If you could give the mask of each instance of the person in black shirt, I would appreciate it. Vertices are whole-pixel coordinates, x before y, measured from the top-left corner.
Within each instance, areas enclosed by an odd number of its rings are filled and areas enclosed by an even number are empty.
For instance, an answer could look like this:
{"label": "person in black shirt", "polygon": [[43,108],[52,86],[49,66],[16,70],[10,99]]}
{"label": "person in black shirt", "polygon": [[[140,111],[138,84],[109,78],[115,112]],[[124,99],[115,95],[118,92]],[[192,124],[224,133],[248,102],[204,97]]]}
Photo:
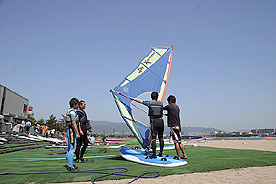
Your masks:
{"label": "person in black shirt", "polygon": [[[86,104],[85,101],[81,100],[79,104],[79,110],[76,111],[77,115],[79,116],[78,129],[80,133],[80,137],[81,138],[77,139],[77,144],[75,154],[76,152],[76,158],[75,162],[82,163],[83,163],[88,160],[83,158],[85,152],[88,145],[88,140],[87,136],[89,133],[89,131],[87,129],[87,124],[88,120],[87,119],[87,115],[85,111],[83,110],[86,108]],[[82,146],[82,148],[80,151],[81,146]],[[83,147],[82,144],[82,142],[83,143]],[[81,153],[79,152],[81,151]]]}
{"label": "person in black shirt", "polygon": [[[176,151],[177,153],[177,158],[180,159],[187,159],[187,156],[185,152],[183,144],[181,142],[181,129],[180,118],[179,113],[180,115],[180,110],[178,106],[174,103],[176,103],[176,99],[175,96],[171,95],[167,98],[167,100],[169,105],[167,105],[162,109],[167,110],[167,124],[169,128],[170,126],[170,133],[174,142]],[[181,150],[183,154],[181,157],[180,154],[180,150]]]}

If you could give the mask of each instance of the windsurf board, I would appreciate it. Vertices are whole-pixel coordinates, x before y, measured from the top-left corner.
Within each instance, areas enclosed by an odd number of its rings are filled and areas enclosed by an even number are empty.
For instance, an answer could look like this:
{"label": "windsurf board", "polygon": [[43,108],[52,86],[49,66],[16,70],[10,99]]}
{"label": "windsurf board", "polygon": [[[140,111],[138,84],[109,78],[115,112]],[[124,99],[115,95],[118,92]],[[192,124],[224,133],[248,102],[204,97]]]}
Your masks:
{"label": "windsurf board", "polygon": [[148,152],[147,154],[147,156],[145,151],[141,149],[137,149],[130,147],[127,146],[120,149],[120,151],[121,155],[124,159],[142,164],[150,165],[152,166],[169,167],[173,167],[185,165],[187,164],[187,161],[180,159],[174,159],[173,157],[164,155],[161,157],[157,156],[157,158],[151,158],[149,157],[153,154]]}

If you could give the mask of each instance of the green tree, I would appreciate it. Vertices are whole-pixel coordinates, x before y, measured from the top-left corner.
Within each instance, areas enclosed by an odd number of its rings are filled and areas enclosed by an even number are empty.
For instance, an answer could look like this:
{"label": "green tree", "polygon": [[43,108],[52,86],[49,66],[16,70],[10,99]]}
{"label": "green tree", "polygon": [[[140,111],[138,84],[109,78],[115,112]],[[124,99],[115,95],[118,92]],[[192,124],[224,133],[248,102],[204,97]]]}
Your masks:
{"label": "green tree", "polygon": [[66,132],[67,130],[67,128],[63,125],[59,123],[56,123],[55,131],[56,130],[60,132]]}
{"label": "green tree", "polygon": [[46,120],[46,124],[49,128],[50,129],[55,129],[57,131],[62,132],[66,132],[67,128],[67,127],[62,124],[63,120],[64,120],[64,117],[62,121],[62,119],[60,119],[59,123],[58,121],[54,115],[52,115],[54,114],[50,115],[48,120]]}
{"label": "green tree", "polygon": [[40,125],[44,125],[44,119],[42,118],[40,118],[39,121],[36,122]]}
{"label": "green tree", "polygon": [[32,114],[28,114],[27,117],[27,119],[31,122],[32,126],[36,121],[34,117],[33,118],[34,114],[33,112]]}
{"label": "green tree", "polygon": [[65,121],[65,117],[62,113],[61,116],[62,114],[62,118],[60,118],[57,124],[57,126],[56,130],[62,132],[66,132],[67,131],[67,127]]}
{"label": "green tree", "polygon": [[52,129],[56,128],[56,124],[57,122],[56,118],[53,114],[51,115],[50,115],[48,120],[46,120],[46,125],[50,128],[48,129]]}

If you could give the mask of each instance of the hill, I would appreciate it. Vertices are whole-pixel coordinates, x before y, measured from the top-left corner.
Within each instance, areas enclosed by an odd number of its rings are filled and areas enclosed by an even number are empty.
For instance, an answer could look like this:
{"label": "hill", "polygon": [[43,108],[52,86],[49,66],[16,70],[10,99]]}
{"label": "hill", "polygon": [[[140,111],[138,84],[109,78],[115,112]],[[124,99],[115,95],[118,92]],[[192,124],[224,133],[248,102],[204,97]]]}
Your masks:
{"label": "hill", "polygon": [[[122,123],[106,121],[98,121],[90,120],[92,128],[92,133],[95,134],[107,134],[105,135],[112,134],[118,134],[122,135],[122,134],[126,135],[127,134],[131,134],[131,132],[126,123]],[[195,127],[182,127],[182,132],[186,133],[189,132],[212,132],[219,131],[218,129],[214,128]],[[169,132],[169,128],[167,127],[165,127],[165,134],[168,134]]]}

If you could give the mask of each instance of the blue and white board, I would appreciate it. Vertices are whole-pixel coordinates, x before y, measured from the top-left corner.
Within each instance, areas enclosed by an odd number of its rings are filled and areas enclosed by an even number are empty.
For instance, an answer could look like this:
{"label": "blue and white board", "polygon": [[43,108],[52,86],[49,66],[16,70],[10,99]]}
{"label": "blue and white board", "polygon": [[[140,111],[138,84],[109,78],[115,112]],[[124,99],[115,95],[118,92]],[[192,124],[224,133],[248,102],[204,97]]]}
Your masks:
{"label": "blue and white board", "polygon": [[[153,159],[147,158],[146,153],[146,152],[141,149],[137,149],[129,147],[124,147],[120,149],[121,155],[121,156],[127,160],[143,164],[155,166],[166,167],[173,167],[185,165],[187,164],[187,161],[180,159],[181,160],[174,159],[170,156],[166,157],[164,154],[163,157],[151,158]],[[152,153],[148,153],[148,156],[152,155]]]}

